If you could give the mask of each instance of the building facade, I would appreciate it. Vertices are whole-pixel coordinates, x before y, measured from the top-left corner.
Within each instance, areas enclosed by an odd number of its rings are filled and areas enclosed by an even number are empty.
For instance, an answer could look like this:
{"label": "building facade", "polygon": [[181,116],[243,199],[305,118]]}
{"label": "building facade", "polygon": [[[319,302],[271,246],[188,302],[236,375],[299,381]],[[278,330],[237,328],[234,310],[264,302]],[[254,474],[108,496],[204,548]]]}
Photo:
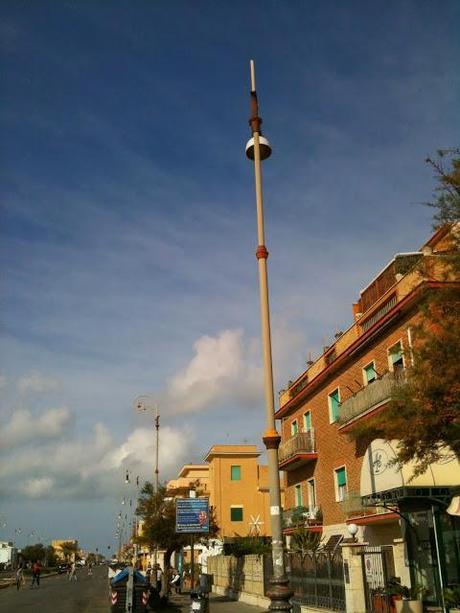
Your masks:
{"label": "building facade", "polygon": [[360,294],[359,300],[353,306],[353,324],[344,333],[338,332],[334,340],[317,360],[307,363],[308,368],[280,394],[280,404],[276,417],[281,420],[280,468],[286,472],[285,534],[292,532],[291,517],[301,508],[306,527],[322,534],[321,547],[338,546],[340,541],[352,539],[384,552],[387,576],[398,576],[404,585],[424,585],[428,600],[439,604],[443,587],[450,582],[460,582],[459,567],[460,556],[458,519],[447,514],[446,509],[460,482],[460,466],[457,458],[446,449],[445,460],[414,479],[411,465],[399,467],[392,463],[398,441],[350,439],[349,434],[356,425],[385,409],[396,386],[400,385],[412,360],[413,327],[421,319],[420,303],[426,291],[435,291],[444,284],[457,281],[447,275],[443,258],[450,245],[447,230],[440,230],[417,252],[396,255]]}

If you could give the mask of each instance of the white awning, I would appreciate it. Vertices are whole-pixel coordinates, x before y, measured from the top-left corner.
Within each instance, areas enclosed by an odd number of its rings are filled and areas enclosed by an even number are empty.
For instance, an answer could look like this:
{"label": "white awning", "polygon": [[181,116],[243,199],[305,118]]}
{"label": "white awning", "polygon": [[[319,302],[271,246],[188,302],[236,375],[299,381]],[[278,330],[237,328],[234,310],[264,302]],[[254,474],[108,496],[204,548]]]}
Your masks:
{"label": "white awning", "polygon": [[396,457],[398,440],[388,442],[382,439],[375,439],[368,447],[364,455],[361,469],[360,488],[360,496],[366,496],[404,486],[421,487],[454,486],[460,484],[460,464],[455,455],[447,449],[443,460],[429,466],[426,472],[412,479],[414,465],[410,462],[401,466],[391,463]]}
{"label": "white awning", "polygon": [[454,516],[460,516],[460,496],[454,496],[451,501],[450,505],[447,509],[447,513]]}

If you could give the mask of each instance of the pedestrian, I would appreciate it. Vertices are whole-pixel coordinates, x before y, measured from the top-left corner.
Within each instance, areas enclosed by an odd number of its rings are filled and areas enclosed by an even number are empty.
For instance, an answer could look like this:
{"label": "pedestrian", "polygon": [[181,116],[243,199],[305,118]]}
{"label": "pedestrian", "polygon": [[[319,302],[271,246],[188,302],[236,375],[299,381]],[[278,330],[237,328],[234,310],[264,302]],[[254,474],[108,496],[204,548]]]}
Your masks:
{"label": "pedestrian", "polygon": [[69,581],[73,580],[72,579],[72,578],[76,581],[77,581],[76,566],[75,562],[74,560],[71,564],[69,576]]}
{"label": "pedestrian", "polygon": [[151,583],[151,581],[152,569],[150,565],[147,567],[146,574],[146,580],[149,586]]}
{"label": "pedestrian", "polygon": [[156,564],[155,568],[156,588],[159,594],[162,590],[162,580],[163,572],[159,564]]}
{"label": "pedestrian", "polygon": [[88,564],[88,576],[92,576],[92,564],[90,561]]}
{"label": "pedestrian", "polygon": [[40,584],[40,577],[41,567],[40,562],[37,560],[33,563],[32,568],[32,578],[31,589],[33,588],[36,583],[37,588],[39,588]]}
{"label": "pedestrian", "polygon": [[16,582],[17,590],[19,590],[21,586],[22,586],[24,582],[23,567],[21,566],[19,566],[16,572],[16,574],[15,578]]}
{"label": "pedestrian", "polygon": [[172,578],[170,584],[175,590],[175,593],[181,594],[181,576],[179,572],[175,569],[173,569],[172,574]]}

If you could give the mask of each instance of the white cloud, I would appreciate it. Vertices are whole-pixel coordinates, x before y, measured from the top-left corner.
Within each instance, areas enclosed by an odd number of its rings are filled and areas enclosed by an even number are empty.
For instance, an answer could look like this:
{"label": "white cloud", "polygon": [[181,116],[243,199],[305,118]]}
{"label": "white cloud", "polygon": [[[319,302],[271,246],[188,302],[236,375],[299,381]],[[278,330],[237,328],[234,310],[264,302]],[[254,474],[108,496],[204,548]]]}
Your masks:
{"label": "white cloud", "polygon": [[38,372],[32,372],[30,375],[22,377],[17,381],[18,389],[21,395],[32,394],[42,394],[58,390],[60,387],[60,382],[56,378],[44,376]]}
{"label": "white cloud", "polygon": [[237,401],[244,406],[253,406],[259,397],[261,390],[261,371],[257,361],[257,353],[253,340],[245,341],[242,330],[238,329],[220,331],[214,338],[207,335],[199,338],[194,344],[195,354],[186,367],[171,378],[162,402],[174,413],[199,411],[214,405]]}
{"label": "white cloud", "polygon": [[40,498],[48,495],[54,483],[54,480],[48,477],[42,477],[44,478],[31,479],[27,480],[24,484],[20,486],[25,495],[29,498]]}
{"label": "white cloud", "polygon": [[[61,431],[61,436],[36,445],[37,437],[31,436],[18,438],[18,434],[29,422],[30,412],[23,410],[16,413],[7,425],[7,433],[22,446],[2,445],[3,452],[0,456],[0,490],[5,496],[30,499],[89,499],[93,500],[109,497],[119,498],[120,494],[136,497],[138,492],[125,487],[124,480],[127,469],[134,478],[139,475],[141,483],[146,479],[153,480],[154,472],[154,428],[138,428],[128,434],[125,439],[117,443],[105,425],[97,422],[89,435],[77,437]],[[161,431],[161,444],[159,452],[160,477],[162,481],[176,476],[179,466],[189,459],[194,439],[193,434],[184,428],[180,430],[165,425]],[[41,414],[35,421],[35,432],[39,423],[42,437],[46,423],[54,428],[53,409]]]}
{"label": "white cloud", "polygon": [[71,423],[73,418],[70,411],[67,407],[49,409],[37,417],[29,409],[19,409],[15,410],[11,417],[9,422],[2,426],[0,433],[0,449],[9,448],[31,442],[36,443],[43,439],[49,439],[61,436]]}

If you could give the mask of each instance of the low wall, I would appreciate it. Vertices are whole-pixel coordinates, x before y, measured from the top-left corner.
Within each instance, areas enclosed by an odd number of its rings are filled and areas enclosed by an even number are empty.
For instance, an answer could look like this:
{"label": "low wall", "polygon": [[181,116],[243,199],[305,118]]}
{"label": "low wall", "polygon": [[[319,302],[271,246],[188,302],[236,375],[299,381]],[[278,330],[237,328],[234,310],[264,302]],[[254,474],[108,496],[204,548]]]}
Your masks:
{"label": "low wall", "polygon": [[264,592],[263,557],[256,555],[250,555],[238,558],[231,556],[218,555],[207,557],[207,572],[213,576],[213,592],[227,597],[236,600],[257,606],[266,607],[270,604],[270,600],[265,596]]}

